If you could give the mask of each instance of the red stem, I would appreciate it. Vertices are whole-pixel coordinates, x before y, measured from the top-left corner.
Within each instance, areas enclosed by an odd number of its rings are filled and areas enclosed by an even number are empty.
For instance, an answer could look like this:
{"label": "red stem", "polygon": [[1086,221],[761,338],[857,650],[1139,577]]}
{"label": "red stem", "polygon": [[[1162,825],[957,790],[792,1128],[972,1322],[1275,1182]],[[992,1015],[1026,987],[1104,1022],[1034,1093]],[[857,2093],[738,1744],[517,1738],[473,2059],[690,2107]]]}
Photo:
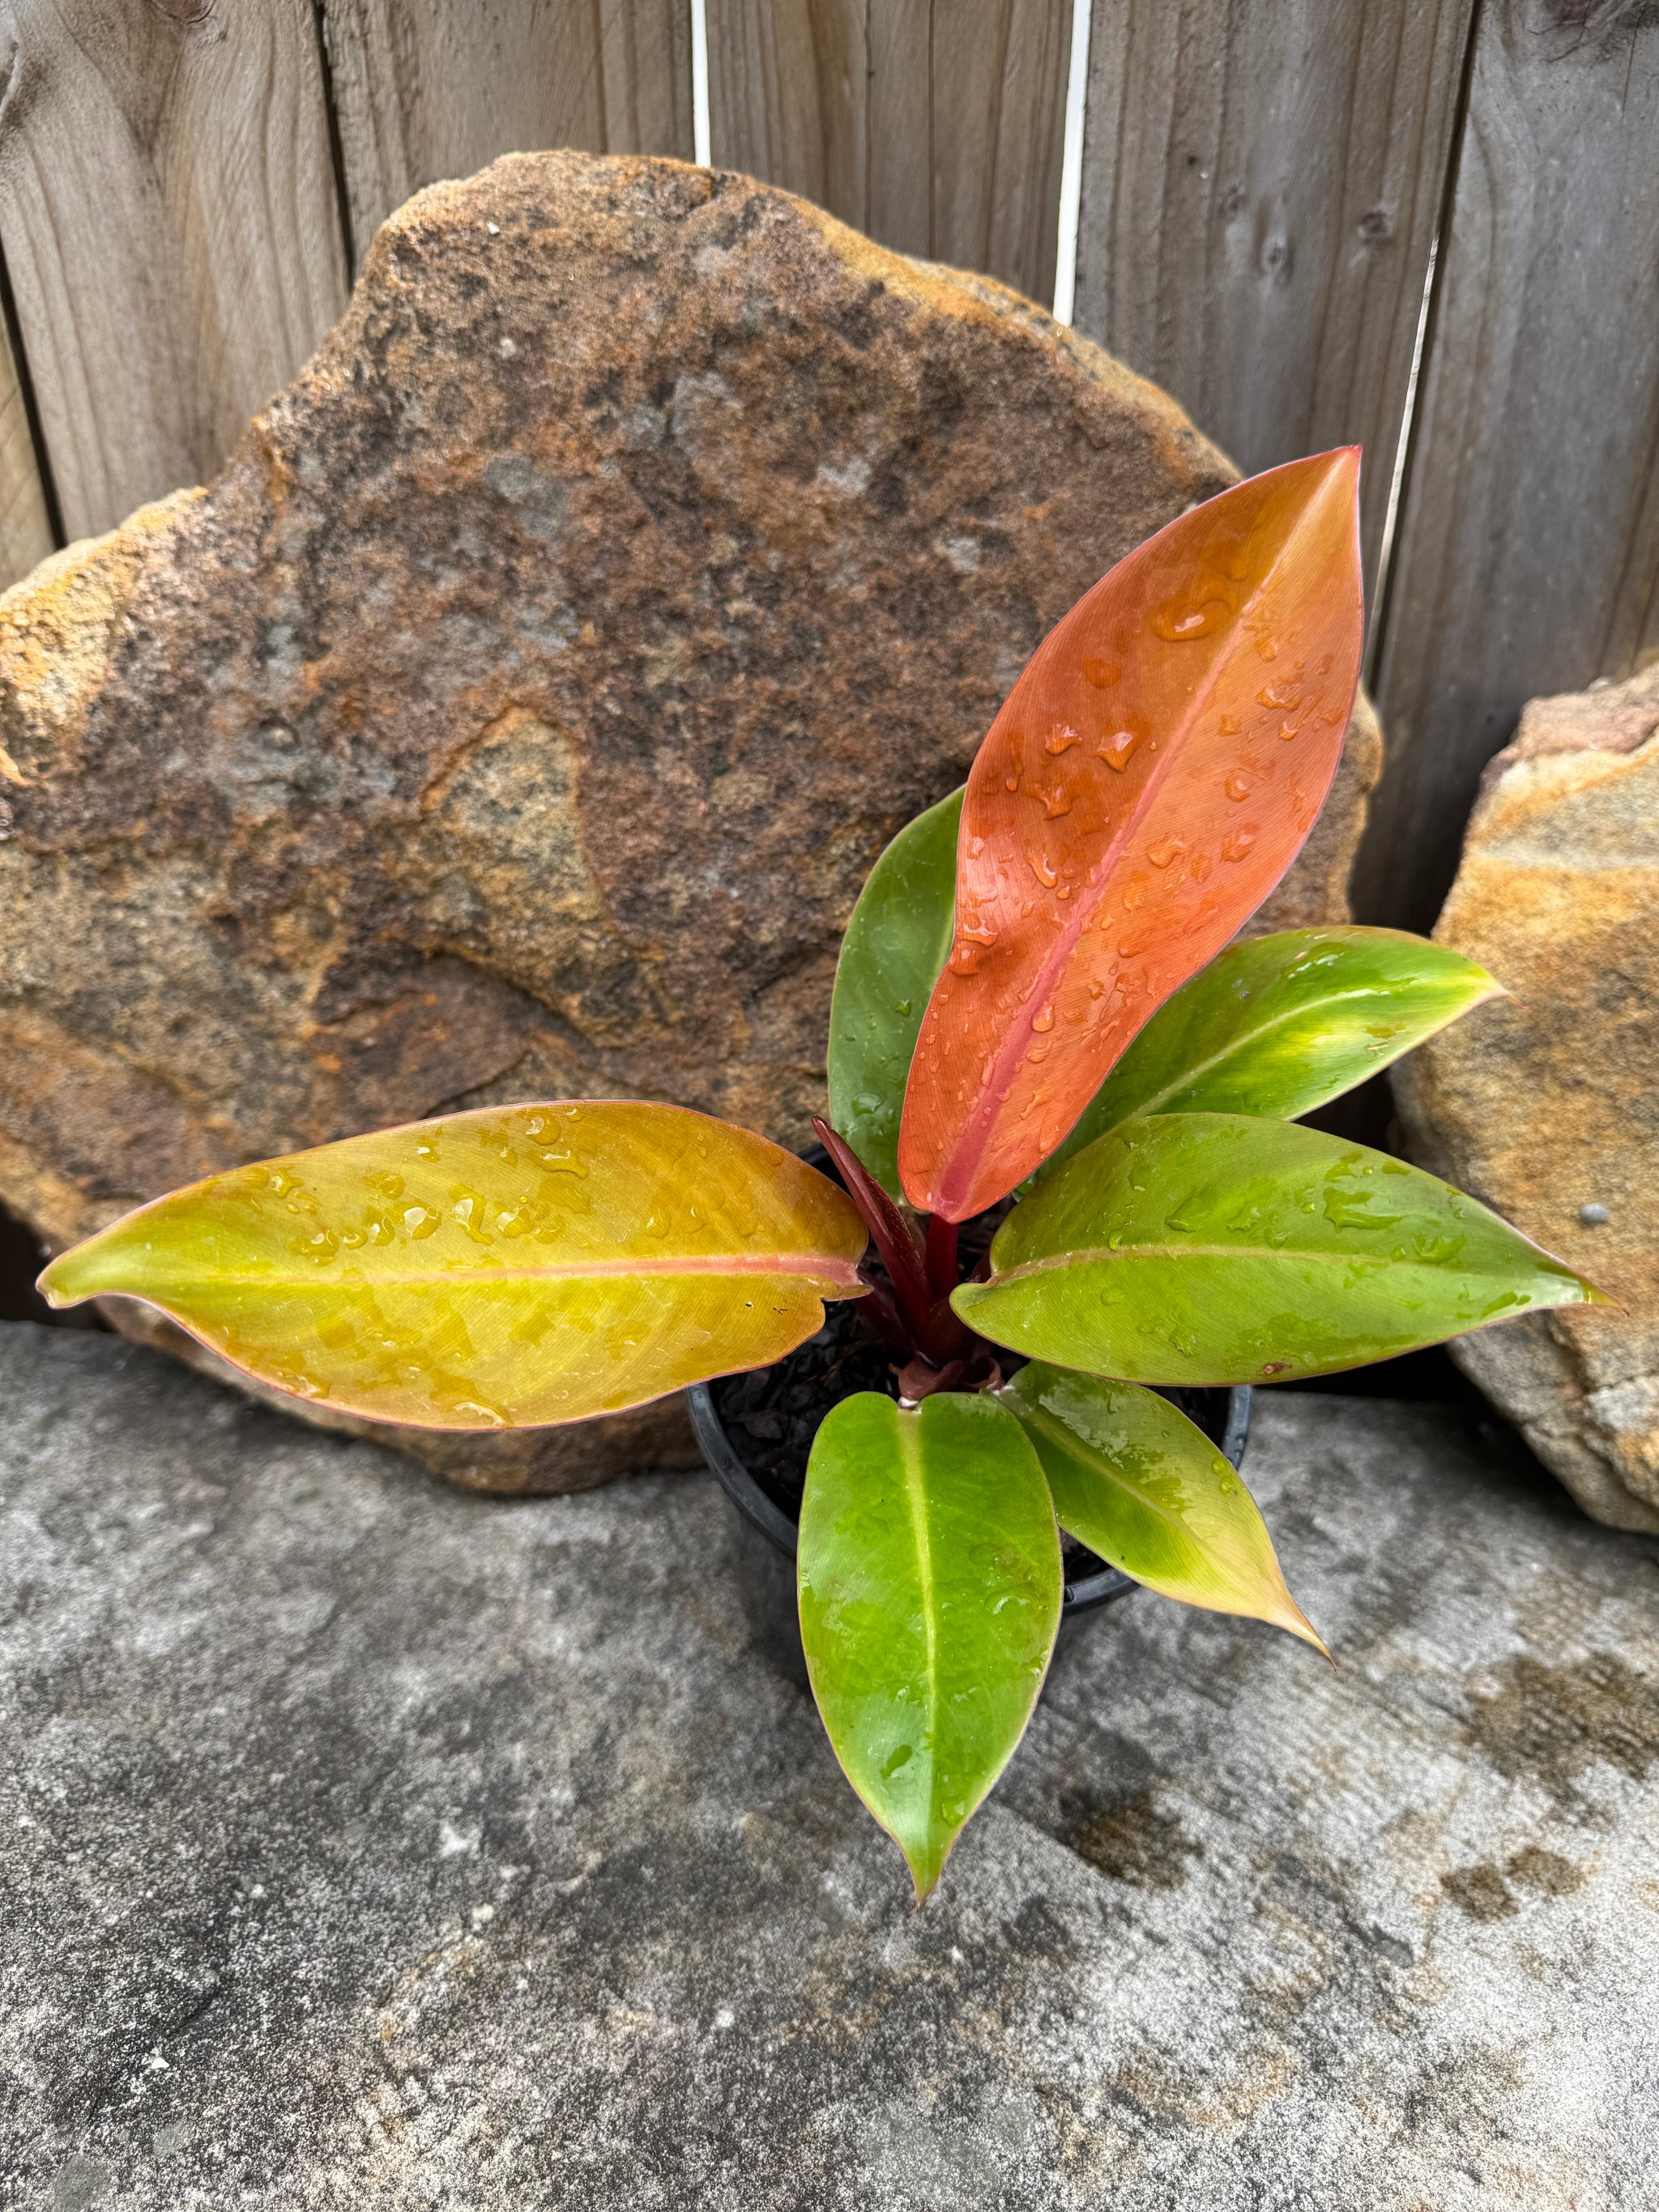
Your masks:
{"label": "red stem", "polygon": [[958,1281],[957,1250],[958,1224],[935,1212],[928,1220],[926,1242],[925,1267],[928,1287],[934,1302],[947,1301]]}
{"label": "red stem", "polygon": [[925,1332],[933,1304],[921,1258],[909,1228],[884,1188],[869,1175],[852,1149],[820,1115],[813,1117],[812,1127],[838,1170],[854,1202],[866,1222],[892,1282],[901,1311],[915,1335]]}
{"label": "red stem", "polygon": [[871,1334],[902,1349],[911,1349],[911,1336],[887,1291],[874,1282],[862,1267],[859,1270],[861,1279],[870,1285],[866,1293],[858,1303],[859,1317]]}
{"label": "red stem", "polygon": [[844,1180],[849,1194],[868,1227],[890,1279],[898,1308],[914,1345],[937,1367],[961,1353],[970,1335],[945,1300],[935,1299],[915,1240],[905,1219],[881,1185],[870,1176],[850,1147],[821,1116],[814,1116],[812,1127]]}

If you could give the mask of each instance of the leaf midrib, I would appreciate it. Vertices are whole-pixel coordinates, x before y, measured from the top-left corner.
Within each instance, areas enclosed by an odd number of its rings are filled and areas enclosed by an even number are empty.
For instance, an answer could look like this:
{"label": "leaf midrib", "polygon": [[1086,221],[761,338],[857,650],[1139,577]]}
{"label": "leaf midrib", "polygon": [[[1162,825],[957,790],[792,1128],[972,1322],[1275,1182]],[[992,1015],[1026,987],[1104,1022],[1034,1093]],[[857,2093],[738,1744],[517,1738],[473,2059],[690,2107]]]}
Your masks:
{"label": "leaf midrib", "polygon": [[[328,1263],[302,1273],[258,1273],[194,1268],[183,1278],[193,1285],[227,1285],[255,1289],[290,1288],[358,1290],[443,1285],[479,1287],[516,1282],[673,1278],[688,1275],[740,1278],[793,1276],[862,1291],[866,1288],[853,1261],[820,1261],[786,1255],[707,1255],[558,1263],[536,1268],[466,1262],[453,1267],[398,1272],[362,1268],[356,1280],[348,1281]],[[107,1294],[107,1285],[76,1296]]]}
{"label": "leaf midrib", "polygon": [[934,1611],[934,1588],[931,1536],[927,1523],[920,1413],[908,1413],[901,1407],[896,1413],[899,1455],[905,1481],[917,1566],[924,1635],[924,1687],[926,1717],[926,1754],[928,1763],[928,1824],[930,1834],[938,1817],[938,1707],[937,1626]]}
{"label": "leaf midrib", "polygon": [[[1142,1258],[1284,1259],[1287,1257],[1344,1266],[1368,1262],[1382,1265],[1436,1267],[1439,1263],[1425,1260],[1395,1260],[1387,1255],[1285,1245],[1126,1243],[1115,1248],[1082,1247],[1019,1262],[1013,1267],[994,1273],[984,1285],[963,1286],[994,1290],[1029,1276],[1094,1261],[1116,1262]],[[1491,1271],[1465,1267],[1455,1270],[1462,1275],[1478,1275]]]}
{"label": "leaf midrib", "polygon": [[[1097,1471],[1071,1441],[1066,1425],[1039,1406],[1022,1406],[1020,1416],[1041,1429],[1066,1456],[1091,1474]],[[1114,1482],[1152,1513],[1167,1527],[1194,1541],[1184,1523],[1132,1480],[1112,1468],[1108,1470],[1104,1479]],[[1133,1570],[1125,1568],[1121,1571],[1133,1574]]]}
{"label": "leaf midrib", "polygon": [[1389,996],[1389,986],[1371,985],[1362,988],[1334,993],[1297,1006],[1288,1008],[1237,1036],[1230,1045],[1194,1065],[1106,1128],[1119,1127],[1122,1121],[1146,1118],[1158,1114],[1170,1097],[1176,1096],[1280,1028],[1304,1016],[1364,999]]}
{"label": "leaf midrib", "polygon": [[[1097,915],[1101,895],[1119,859],[1146,817],[1182,749],[1182,741],[1210,702],[1221,669],[1231,661],[1230,649],[1219,653],[1192,698],[1178,736],[1172,736],[1157,768],[1148,775],[1135,801],[1089,878],[1089,896],[1077,900],[1074,912],[1055,939],[1020,1002],[1050,1000]],[[969,1157],[963,1185],[971,1184],[975,1169],[995,1129],[1026,1048],[1026,1041],[1012,1021],[958,1142],[936,1181],[941,1201],[951,1189],[957,1161]],[[1306,509],[1297,526],[1236,615],[1237,629],[1264,595],[1285,558]],[[974,1131],[981,1131],[981,1141],[969,1153]]]}

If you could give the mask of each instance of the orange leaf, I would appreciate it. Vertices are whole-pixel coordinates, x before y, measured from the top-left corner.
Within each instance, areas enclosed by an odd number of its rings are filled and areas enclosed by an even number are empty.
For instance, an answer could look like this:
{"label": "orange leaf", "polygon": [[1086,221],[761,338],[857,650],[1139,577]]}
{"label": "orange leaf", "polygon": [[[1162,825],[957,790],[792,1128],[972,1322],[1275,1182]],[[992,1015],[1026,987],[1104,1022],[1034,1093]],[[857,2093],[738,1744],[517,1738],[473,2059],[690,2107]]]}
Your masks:
{"label": "orange leaf", "polygon": [[1054,628],[1020,677],[982,744],[968,782],[959,834],[953,948],[927,1007],[909,1075],[899,1147],[900,1177],[913,1206],[959,1221],[986,1208],[1032,1172],[1066,1133],[1121,1053],[1160,1005],[1224,946],[1280,878],[1312,827],[1338,764],[1358,678],[1363,630],[1357,515],[1359,449],[1349,447],[1251,478],[1177,520],[1119,563]]}

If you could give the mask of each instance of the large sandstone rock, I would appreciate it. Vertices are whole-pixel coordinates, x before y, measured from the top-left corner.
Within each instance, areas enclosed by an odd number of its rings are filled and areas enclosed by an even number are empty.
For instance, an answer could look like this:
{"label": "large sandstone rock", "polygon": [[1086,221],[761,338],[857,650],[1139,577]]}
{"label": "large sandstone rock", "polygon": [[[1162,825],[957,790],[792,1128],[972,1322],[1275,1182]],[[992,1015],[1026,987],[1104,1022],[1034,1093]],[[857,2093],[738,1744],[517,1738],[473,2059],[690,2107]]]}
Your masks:
{"label": "large sandstone rock", "polygon": [[1401,1065],[1395,1088],[1415,1157],[1481,1198],[1619,1298],[1626,1312],[1578,1309],[1533,1316],[1459,1340],[1453,1353],[1592,1515],[1619,1528],[1659,1531],[1659,665],[1621,686],[1533,702],[1512,746],[1496,758],[1468,831],[1462,867],[1435,934],[1489,967],[1514,996],[1485,1005]]}
{"label": "large sandstone rock", "polygon": [[1337,1667],[1266,1627],[1133,1596],[1061,1650],[1027,1740],[919,1912],[898,1856],[846,1788],[812,1709],[750,1646],[732,1570],[732,1521],[711,1480],[647,1480],[586,1497],[506,1504],[441,1489],[386,1453],[307,1433],[112,1338],[0,1325],[0,1713],[7,1894],[0,1967],[0,2200],[22,2212],[1642,2212],[1653,2205],[1659,2082],[1651,2057],[1659,1948],[1659,1639],[1653,1543],[1592,1527],[1510,1446],[1431,1409],[1264,1391],[1245,1470]]}
{"label": "large sandstone rock", "polygon": [[[521,155],[413,199],[378,236],[349,311],[308,370],[252,424],[224,475],[54,558],[0,602],[0,739],[17,769],[0,862],[0,1192],[57,1248],[164,1188],[250,1158],[452,1108],[549,1095],[647,1095],[683,1101],[794,1142],[821,1099],[828,995],[840,933],[872,857],[904,819],[957,783],[1001,696],[1047,628],[1115,559],[1234,473],[1166,398],[997,284],[898,258],[777,191],[667,161]],[[499,1486],[568,1486],[690,1445],[673,1407],[614,1425],[499,1439],[410,1437],[429,1462]],[[1364,717],[1325,823],[1264,923],[1337,915],[1380,746]]]}

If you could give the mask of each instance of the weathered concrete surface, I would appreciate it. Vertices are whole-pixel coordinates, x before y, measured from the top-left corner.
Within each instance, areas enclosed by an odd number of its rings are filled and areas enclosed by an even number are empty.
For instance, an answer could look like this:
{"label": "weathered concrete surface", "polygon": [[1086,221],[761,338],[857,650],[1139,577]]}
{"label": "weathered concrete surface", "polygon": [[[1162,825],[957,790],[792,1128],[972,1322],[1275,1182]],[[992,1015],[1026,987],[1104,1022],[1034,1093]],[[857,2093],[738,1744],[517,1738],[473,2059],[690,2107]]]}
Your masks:
{"label": "weathered concrete surface", "polygon": [[[1046,630],[1114,560],[1234,473],[1166,397],[1005,289],[896,257],[771,188],[667,162],[558,154],[517,156],[416,197],[378,235],[349,312],[308,369],[252,427],[225,474],[52,560],[0,602],[0,740],[22,781],[0,782],[0,1192],[55,1249],[201,1174],[367,1128],[504,1098],[644,1095],[677,1099],[795,1143],[820,1105],[830,988],[842,929],[875,854],[908,817],[957,784],[1012,679]],[[496,1487],[571,1487],[690,1444],[670,1415],[515,1438],[405,1438],[433,1466]],[[1327,816],[1264,921],[1338,919],[1381,740],[1362,711]]]}
{"label": "weathered concrete surface", "polygon": [[1453,1354],[1590,1513],[1616,1527],[1659,1531],[1659,665],[1621,685],[1531,702],[1511,746],[1492,762],[1436,937],[1486,965],[1514,995],[1481,1006],[1397,1068],[1395,1088],[1413,1156],[1486,1201],[1610,1292],[1626,1310],[1586,1309],[1538,1316],[1459,1340]]}
{"label": "weathered concrete surface", "polygon": [[1659,1546],[1589,1524],[1545,1478],[1442,1413],[1302,1395],[1262,1401],[1247,1469],[1337,1669],[1272,1632],[1133,1597],[1063,1656],[1026,1746],[927,1909],[911,1915],[900,1860],[839,1781],[810,1708],[745,1647],[723,1504],[707,1480],[654,1478],[575,1499],[498,1502],[440,1488],[391,1454],[310,1434],[131,1346],[18,1325],[0,1333],[5,1905],[0,2174],[17,2206],[178,2212],[718,2207],[738,2212],[1646,2212],[1659,2111],[1652,1995],[1659,1969]]}

